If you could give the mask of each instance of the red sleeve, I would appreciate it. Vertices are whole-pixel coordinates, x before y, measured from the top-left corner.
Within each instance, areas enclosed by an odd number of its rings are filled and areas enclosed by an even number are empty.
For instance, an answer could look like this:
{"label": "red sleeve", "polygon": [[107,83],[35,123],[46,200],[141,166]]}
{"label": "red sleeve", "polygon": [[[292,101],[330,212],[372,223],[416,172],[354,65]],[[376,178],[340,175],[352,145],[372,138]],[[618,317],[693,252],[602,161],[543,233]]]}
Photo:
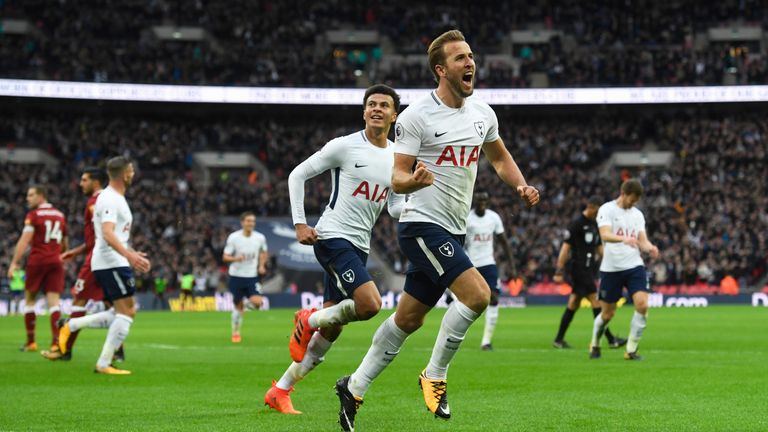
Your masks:
{"label": "red sleeve", "polygon": [[34,225],[36,221],[36,212],[33,210],[27,213],[25,217],[24,223],[25,227],[27,225]]}

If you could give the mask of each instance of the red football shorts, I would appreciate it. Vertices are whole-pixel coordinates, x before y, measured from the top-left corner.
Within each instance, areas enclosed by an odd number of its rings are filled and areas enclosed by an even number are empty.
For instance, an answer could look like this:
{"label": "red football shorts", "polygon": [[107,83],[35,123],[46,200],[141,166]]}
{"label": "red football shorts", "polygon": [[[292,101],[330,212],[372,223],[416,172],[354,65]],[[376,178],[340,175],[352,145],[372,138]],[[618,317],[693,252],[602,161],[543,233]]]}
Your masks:
{"label": "red football shorts", "polygon": [[103,291],[97,282],[95,277],[90,268],[90,265],[83,265],[80,269],[77,280],[71,290],[72,294],[76,300],[87,300],[100,301],[104,299]]}
{"label": "red football shorts", "polygon": [[64,290],[65,274],[62,263],[51,263],[53,264],[27,265],[26,270],[25,290],[34,293],[38,293],[41,289],[46,293],[52,292],[61,294]]}

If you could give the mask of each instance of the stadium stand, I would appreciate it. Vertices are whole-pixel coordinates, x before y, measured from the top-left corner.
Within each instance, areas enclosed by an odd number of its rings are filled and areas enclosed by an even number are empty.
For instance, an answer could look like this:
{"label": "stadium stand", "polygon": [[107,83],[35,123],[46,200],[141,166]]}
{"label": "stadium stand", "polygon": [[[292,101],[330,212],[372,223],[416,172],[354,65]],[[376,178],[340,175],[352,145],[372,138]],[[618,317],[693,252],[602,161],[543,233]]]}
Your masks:
{"label": "stadium stand", "polygon": [[[462,28],[478,49],[479,87],[706,85],[763,83],[768,72],[766,50],[759,42],[768,20],[763,4],[756,0],[701,3],[689,0],[631,3],[621,2],[481,1],[468,8],[465,2],[445,1],[440,14],[434,14],[428,1],[364,2],[316,2],[309,5],[301,1],[209,2],[127,1],[114,4],[105,1],[63,2],[49,8],[44,1],[3,0],[0,4],[0,68],[5,78],[184,84],[336,87],[343,86],[365,87],[372,82],[384,82],[397,87],[430,87],[434,81],[424,66],[425,50],[433,36],[448,28]],[[374,32],[370,40],[359,38],[359,30]],[[328,31],[342,31],[342,37],[332,37]]]}

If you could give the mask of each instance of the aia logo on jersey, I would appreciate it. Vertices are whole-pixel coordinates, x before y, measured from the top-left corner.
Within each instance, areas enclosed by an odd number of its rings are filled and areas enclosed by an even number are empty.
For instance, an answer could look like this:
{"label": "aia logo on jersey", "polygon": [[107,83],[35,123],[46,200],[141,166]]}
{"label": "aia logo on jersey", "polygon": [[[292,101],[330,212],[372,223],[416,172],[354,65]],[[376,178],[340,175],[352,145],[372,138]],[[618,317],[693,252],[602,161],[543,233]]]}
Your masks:
{"label": "aia logo on jersey", "polygon": [[442,245],[439,248],[440,253],[445,256],[449,258],[453,256],[454,254],[454,250],[453,245],[449,242],[447,242]]}
{"label": "aia logo on jersey", "polygon": [[487,242],[492,240],[492,235],[488,233],[482,234],[477,233],[473,237],[473,241],[476,242]]}
{"label": "aia logo on jersey", "polygon": [[122,233],[129,232],[130,232],[131,226],[131,224],[130,223],[125,225],[122,231],[124,232]]}
{"label": "aia logo on jersey", "polygon": [[350,269],[348,270],[342,274],[342,279],[348,283],[353,283],[355,279],[355,275],[354,270]]}
{"label": "aia logo on jersey", "polygon": [[444,164],[453,166],[468,167],[473,163],[477,163],[479,156],[479,146],[446,146],[442,152],[436,163],[436,165],[440,166]]}
{"label": "aia logo on jersey", "polygon": [[629,231],[624,231],[624,229],[620,227],[619,227],[616,233],[616,235],[621,236],[625,236],[637,239],[637,233],[635,230]]}
{"label": "aia logo on jersey", "polygon": [[355,190],[352,194],[353,198],[359,195],[367,200],[372,201],[376,203],[386,200],[388,196],[389,191],[389,187],[381,187],[377,184],[375,184],[372,192],[370,186],[367,181],[362,181]]}

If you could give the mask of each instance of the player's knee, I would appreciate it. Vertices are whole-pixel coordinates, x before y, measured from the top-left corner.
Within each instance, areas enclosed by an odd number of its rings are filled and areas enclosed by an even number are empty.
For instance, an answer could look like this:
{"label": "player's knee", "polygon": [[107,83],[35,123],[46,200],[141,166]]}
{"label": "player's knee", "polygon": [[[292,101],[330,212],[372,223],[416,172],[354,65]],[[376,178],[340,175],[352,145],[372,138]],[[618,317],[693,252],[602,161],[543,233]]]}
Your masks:
{"label": "player's knee", "polygon": [[490,290],[486,285],[470,292],[463,296],[460,300],[463,304],[479,314],[486,309],[490,302],[491,298],[491,294]]}
{"label": "player's knee", "polygon": [[648,306],[647,302],[640,302],[635,304],[635,308],[637,312],[643,315],[646,315],[648,311]]}
{"label": "player's knee", "polygon": [[395,314],[395,322],[396,326],[407,334],[411,334],[420,328],[423,324],[424,320],[424,316],[412,315],[399,315]]}
{"label": "player's knee", "polygon": [[615,313],[615,310],[611,310],[603,309],[601,313],[604,321],[606,321],[610,320],[614,317]]}
{"label": "player's knee", "polygon": [[371,298],[360,302],[356,302],[355,306],[355,310],[359,320],[363,321],[368,320],[372,318],[377,315],[381,308],[382,304],[381,299]]}

